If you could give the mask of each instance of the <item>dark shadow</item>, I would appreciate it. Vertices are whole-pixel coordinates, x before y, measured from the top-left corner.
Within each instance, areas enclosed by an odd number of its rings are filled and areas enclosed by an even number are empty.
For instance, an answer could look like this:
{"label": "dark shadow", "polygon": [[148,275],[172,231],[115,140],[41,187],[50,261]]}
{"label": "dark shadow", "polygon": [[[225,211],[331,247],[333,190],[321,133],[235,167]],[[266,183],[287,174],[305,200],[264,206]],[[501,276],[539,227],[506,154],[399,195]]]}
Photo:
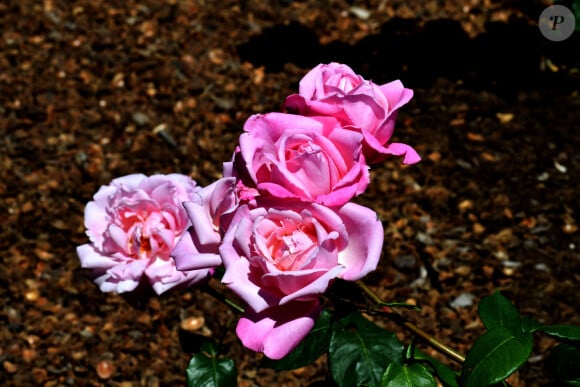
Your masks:
{"label": "dark shadow", "polygon": [[[572,78],[565,69],[580,66],[580,34],[576,32],[564,42],[552,42],[544,38],[537,27],[524,18],[514,18],[507,22],[491,22],[485,25],[486,31],[471,40],[459,23],[450,19],[441,19],[427,22],[421,27],[416,19],[393,18],[383,25],[379,34],[368,36],[354,45],[334,41],[326,45],[320,45],[314,32],[296,22],[271,28],[238,47],[240,58],[257,66],[265,66],[267,72],[282,71],[285,63],[293,63],[299,67],[310,68],[320,63],[327,63],[333,61],[345,63],[377,83],[383,83],[393,79],[402,78],[408,87],[427,87],[435,80],[440,77],[463,81],[467,86],[476,89],[491,89],[499,93],[513,93],[520,90],[573,89],[578,87],[580,76]],[[543,69],[541,64],[548,57],[561,71],[555,72]]]}
{"label": "dark shadow", "polygon": [[307,28],[297,22],[293,22],[288,25],[277,25],[265,30],[262,34],[255,37],[245,44],[238,46],[238,53],[243,60],[248,61],[259,66],[265,66],[267,72],[277,72],[282,71],[285,63],[293,63],[298,66],[306,68],[315,66],[318,62],[320,46],[316,34]]}

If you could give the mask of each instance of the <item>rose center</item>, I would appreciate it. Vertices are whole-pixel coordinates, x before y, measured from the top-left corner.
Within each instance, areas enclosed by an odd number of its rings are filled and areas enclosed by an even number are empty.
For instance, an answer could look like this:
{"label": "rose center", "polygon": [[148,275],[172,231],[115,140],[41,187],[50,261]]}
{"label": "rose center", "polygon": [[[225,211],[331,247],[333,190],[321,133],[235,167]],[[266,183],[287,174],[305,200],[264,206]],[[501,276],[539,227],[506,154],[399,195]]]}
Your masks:
{"label": "rose center", "polygon": [[286,149],[285,154],[285,158],[287,162],[297,161],[295,160],[301,159],[305,156],[311,156],[320,153],[321,151],[320,147],[310,141],[303,142],[296,144],[294,144],[290,147]]}
{"label": "rose center", "polygon": [[296,270],[300,270],[307,262],[311,251],[316,247],[316,236],[313,225],[286,225],[274,232],[270,239],[270,254],[272,258],[272,263],[279,269],[283,271]]}
{"label": "rose center", "polygon": [[345,94],[349,93],[353,89],[358,86],[358,80],[354,79],[350,77],[342,77],[338,85],[339,88],[344,91]]}
{"label": "rose center", "polygon": [[121,217],[122,221],[120,225],[129,237],[127,241],[128,249],[136,259],[149,258],[168,248],[167,244],[161,234],[168,228],[162,216],[159,212],[152,212],[134,211],[128,210],[123,213]]}

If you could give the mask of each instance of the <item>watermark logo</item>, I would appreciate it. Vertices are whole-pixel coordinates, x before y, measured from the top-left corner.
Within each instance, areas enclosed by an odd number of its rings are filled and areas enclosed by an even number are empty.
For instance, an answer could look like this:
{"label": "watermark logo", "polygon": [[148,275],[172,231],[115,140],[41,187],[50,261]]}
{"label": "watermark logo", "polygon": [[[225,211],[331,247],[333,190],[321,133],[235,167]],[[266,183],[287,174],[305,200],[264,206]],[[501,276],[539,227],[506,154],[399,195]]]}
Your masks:
{"label": "watermark logo", "polygon": [[562,41],[571,36],[575,28],[575,21],[574,14],[567,7],[560,5],[553,5],[546,8],[541,14],[539,20],[539,28],[544,37],[552,41]]}

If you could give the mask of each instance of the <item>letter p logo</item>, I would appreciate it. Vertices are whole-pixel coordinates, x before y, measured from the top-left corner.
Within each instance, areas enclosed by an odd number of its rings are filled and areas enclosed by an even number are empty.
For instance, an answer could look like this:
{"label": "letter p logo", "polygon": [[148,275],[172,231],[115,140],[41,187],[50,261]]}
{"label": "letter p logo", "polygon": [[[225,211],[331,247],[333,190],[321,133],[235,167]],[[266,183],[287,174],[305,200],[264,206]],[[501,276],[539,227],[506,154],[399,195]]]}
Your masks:
{"label": "letter p logo", "polygon": [[541,33],[548,39],[556,42],[565,40],[573,33],[575,26],[575,21],[574,14],[567,7],[560,5],[553,5],[546,8],[541,14],[538,22]]}

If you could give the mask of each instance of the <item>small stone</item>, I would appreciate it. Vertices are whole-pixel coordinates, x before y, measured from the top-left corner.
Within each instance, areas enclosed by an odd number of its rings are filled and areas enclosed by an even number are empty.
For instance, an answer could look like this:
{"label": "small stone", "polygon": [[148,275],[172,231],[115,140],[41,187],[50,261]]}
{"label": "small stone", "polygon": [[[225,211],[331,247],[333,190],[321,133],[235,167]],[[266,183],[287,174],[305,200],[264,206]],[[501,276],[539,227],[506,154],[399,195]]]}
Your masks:
{"label": "small stone", "polygon": [[25,293],[25,299],[30,302],[34,302],[38,300],[40,297],[40,293],[38,289],[28,289]]}
{"label": "small stone", "polygon": [[450,304],[450,306],[455,309],[456,308],[467,307],[473,305],[473,304],[475,297],[473,294],[469,293],[463,293],[456,297]]}
{"label": "small stone", "polygon": [[427,234],[422,232],[418,232],[416,236],[416,240],[425,245],[430,246],[434,244],[434,242],[432,238]]}
{"label": "small stone", "polygon": [[38,354],[37,353],[34,349],[23,349],[22,352],[22,356],[23,360],[27,363],[31,363],[34,359],[36,359]]}
{"label": "small stone", "polygon": [[28,201],[22,205],[21,210],[23,213],[27,213],[33,210],[34,208],[34,206],[32,202]]}
{"label": "small stone", "polygon": [[96,369],[97,374],[99,378],[104,379],[109,379],[112,375],[115,369],[115,367],[112,361],[108,360],[102,360],[97,364]]}
{"label": "small stone", "polygon": [[571,234],[577,231],[578,230],[578,226],[575,224],[568,223],[562,226],[562,231],[567,234]]}
{"label": "small stone", "polygon": [[405,303],[409,305],[416,306],[417,306],[417,300],[416,300],[412,298],[407,298],[409,299],[405,300]]}
{"label": "small stone", "polygon": [[467,135],[468,140],[476,142],[480,142],[484,141],[484,136],[478,133],[468,132]]}
{"label": "small stone", "polygon": [[471,269],[470,267],[466,265],[463,265],[458,267],[453,271],[457,274],[461,276],[466,276],[470,274],[471,273]]}
{"label": "small stone", "polygon": [[522,263],[518,261],[506,260],[501,262],[504,267],[507,267],[515,269],[521,267]]}
{"label": "small stone", "polygon": [[495,270],[493,266],[489,265],[484,265],[482,268],[482,270],[485,276],[489,278],[491,278],[493,275]]}
{"label": "small stone", "polygon": [[473,201],[472,201],[468,199],[461,201],[458,205],[459,210],[463,211],[468,210],[473,208]]}
{"label": "small stone", "polygon": [[148,124],[150,120],[149,121],[149,117],[144,113],[140,112],[136,112],[132,114],[132,118],[135,123],[139,126],[143,126]]}
{"label": "small stone", "polygon": [[485,232],[485,227],[479,223],[475,223],[474,225],[473,223],[473,232],[476,234],[480,234],[484,232]]}
{"label": "small stone", "polygon": [[534,265],[534,269],[540,271],[546,272],[550,272],[550,270],[548,266],[544,263],[536,263],[538,264]]}
{"label": "small stone", "polygon": [[[48,378],[48,371],[45,369],[36,367],[32,369],[32,374],[36,382],[39,385],[43,384]],[[46,384],[43,385],[46,386]]]}
{"label": "small stone", "polygon": [[188,331],[194,331],[198,330],[204,326],[205,325],[205,321],[204,317],[200,316],[201,317],[191,317],[186,319],[181,322],[180,326],[183,330]]}
{"label": "small stone", "polygon": [[506,124],[512,121],[514,117],[514,114],[512,113],[502,113],[498,112],[497,114],[496,112],[496,116],[501,124]]}
{"label": "small stone", "polygon": [[215,65],[220,65],[224,63],[225,57],[225,52],[221,49],[217,48],[219,49],[213,49],[209,51],[208,56],[209,60]]}
{"label": "small stone", "polygon": [[13,363],[9,361],[4,361],[3,363],[3,367],[5,371],[9,373],[13,373],[17,372],[18,368],[17,368],[16,364]]}
{"label": "small stone", "polygon": [[434,163],[436,163],[440,161],[441,159],[441,153],[436,151],[431,153],[427,156],[428,159]]}
{"label": "small stone", "polygon": [[46,261],[50,260],[54,258],[54,254],[51,253],[40,248],[36,248],[34,251],[37,257],[42,260],[45,261]]}
{"label": "small stone", "polygon": [[362,7],[356,6],[352,6],[349,10],[352,14],[359,18],[363,20],[367,20],[371,15],[371,11],[368,10]]}
{"label": "small stone", "polygon": [[78,350],[80,351],[75,351],[71,353],[71,356],[74,360],[79,361],[82,359],[84,359],[87,355],[86,351],[82,350]]}
{"label": "small stone", "polygon": [[515,269],[511,267],[505,267],[502,269],[502,273],[506,276],[511,276],[515,273]]}

